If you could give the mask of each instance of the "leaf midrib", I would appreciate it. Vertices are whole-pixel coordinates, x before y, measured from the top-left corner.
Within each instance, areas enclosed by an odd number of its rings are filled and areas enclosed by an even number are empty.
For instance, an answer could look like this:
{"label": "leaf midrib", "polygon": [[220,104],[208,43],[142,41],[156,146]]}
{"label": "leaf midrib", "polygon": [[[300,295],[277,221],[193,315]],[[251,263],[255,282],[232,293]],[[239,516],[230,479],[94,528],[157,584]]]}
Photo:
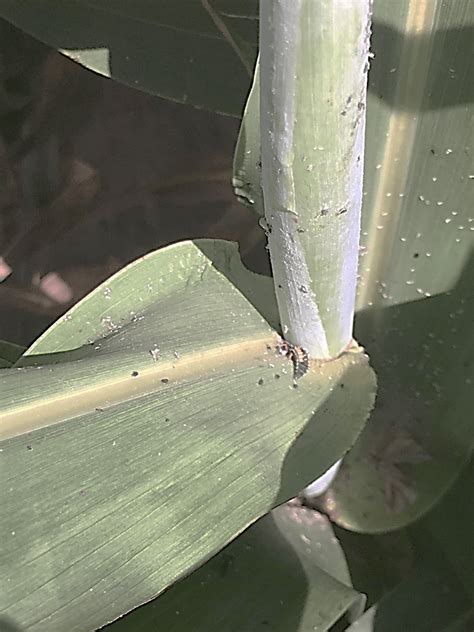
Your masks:
{"label": "leaf midrib", "polygon": [[[133,401],[154,393],[158,393],[211,372],[227,367],[230,375],[233,368],[254,362],[256,354],[263,357],[265,353],[269,354],[268,346],[274,349],[277,343],[277,334],[265,334],[251,339],[182,355],[179,359],[163,359],[142,369],[137,362],[138,376],[133,376],[130,372],[121,376],[113,376],[94,382],[93,379],[85,386],[66,392],[64,388],[57,388],[57,393],[50,395],[39,395],[25,404],[12,404],[3,407],[0,440],[4,440],[63,422],[79,418],[99,408],[105,408]],[[26,389],[28,374],[38,371],[38,367],[23,368],[19,377]],[[48,372],[53,368],[49,365],[42,368]],[[54,365],[54,370],[61,371],[61,365]],[[107,357],[107,364],[113,362],[113,358]],[[163,379],[170,380],[164,384]],[[94,357],[94,365],[98,361]]]}

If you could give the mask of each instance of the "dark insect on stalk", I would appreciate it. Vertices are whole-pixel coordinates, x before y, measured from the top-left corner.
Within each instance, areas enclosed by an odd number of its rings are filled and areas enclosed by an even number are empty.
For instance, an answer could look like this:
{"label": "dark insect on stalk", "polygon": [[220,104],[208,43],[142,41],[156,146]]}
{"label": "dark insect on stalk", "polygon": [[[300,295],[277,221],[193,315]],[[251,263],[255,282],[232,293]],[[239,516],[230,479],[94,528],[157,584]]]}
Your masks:
{"label": "dark insect on stalk", "polygon": [[299,346],[290,343],[282,339],[277,346],[277,351],[281,354],[292,360],[294,371],[294,378],[295,380],[299,379],[305,375],[309,369],[309,356],[306,350]]}

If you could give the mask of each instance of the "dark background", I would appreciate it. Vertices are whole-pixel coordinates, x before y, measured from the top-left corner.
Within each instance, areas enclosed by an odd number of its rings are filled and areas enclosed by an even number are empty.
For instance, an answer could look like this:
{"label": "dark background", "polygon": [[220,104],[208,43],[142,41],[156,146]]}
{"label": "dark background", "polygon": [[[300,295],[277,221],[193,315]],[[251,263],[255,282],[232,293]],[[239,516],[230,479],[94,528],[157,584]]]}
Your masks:
{"label": "dark background", "polygon": [[0,338],[26,346],[67,309],[123,265],[149,251],[180,240],[201,237],[223,238],[238,241],[245,263],[254,270],[268,272],[263,234],[250,210],[236,202],[231,187],[232,158],[240,121],[167,101],[131,89],[90,72],[28,36],[5,21],[0,21],[0,254],[13,272],[0,283]]}

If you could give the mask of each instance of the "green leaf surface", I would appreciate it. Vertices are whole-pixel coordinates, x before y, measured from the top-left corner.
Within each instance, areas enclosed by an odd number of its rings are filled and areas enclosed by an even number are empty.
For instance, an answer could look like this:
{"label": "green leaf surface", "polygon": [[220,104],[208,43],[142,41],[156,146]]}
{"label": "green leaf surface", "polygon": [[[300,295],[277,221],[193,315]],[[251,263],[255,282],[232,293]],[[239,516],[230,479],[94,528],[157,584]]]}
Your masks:
{"label": "green leaf surface", "polygon": [[0,0],[1,16],[90,69],[131,86],[169,99],[239,116],[242,112],[243,102],[250,83],[256,48],[256,18],[258,3],[253,0],[179,0],[161,0],[157,2],[149,0],[43,0],[40,4],[34,0]]}
{"label": "green leaf surface", "polygon": [[347,610],[355,618],[363,611],[364,597],[353,590],[343,552],[327,518],[293,501],[276,509],[255,524],[205,565],[164,593],[161,597],[131,613],[108,628],[114,632],[144,631],[162,629],[172,632],[187,629],[197,632],[209,632],[216,630],[230,632],[246,632],[250,630],[271,630],[282,632],[302,632],[329,629]]}
{"label": "green leaf surface", "polygon": [[0,368],[8,368],[14,364],[18,360],[25,350],[25,348],[13,343],[1,340],[0,341]]}
{"label": "green leaf surface", "polygon": [[33,630],[80,630],[97,628],[149,600],[210,557],[264,513],[289,498],[324,471],[350,447],[363,426],[374,400],[374,377],[365,356],[357,347],[330,364],[315,364],[295,386],[291,361],[275,352],[278,336],[247,298],[254,296],[261,310],[270,321],[274,302],[270,281],[243,269],[235,246],[224,242],[203,241],[175,245],[141,258],[97,288],[52,327],[30,348],[19,366],[0,372],[2,475],[0,529],[3,546],[0,612],[16,625]]}
{"label": "green leaf surface", "polygon": [[421,6],[417,0],[394,3],[389,0],[376,0],[374,4],[374,24],[372,40],[373,61],[369,76],[364,214],[361,243],[364,248],[360,266],[359,307],[384,306],[415,301],[453,290],[466,267],[472,248],[473,217],[472,213],[473,165],[471,139],[467,131],[472,123],[474,95],[472,72],[474,21],[474,4],[469,0],[450,2],[433,1]]}

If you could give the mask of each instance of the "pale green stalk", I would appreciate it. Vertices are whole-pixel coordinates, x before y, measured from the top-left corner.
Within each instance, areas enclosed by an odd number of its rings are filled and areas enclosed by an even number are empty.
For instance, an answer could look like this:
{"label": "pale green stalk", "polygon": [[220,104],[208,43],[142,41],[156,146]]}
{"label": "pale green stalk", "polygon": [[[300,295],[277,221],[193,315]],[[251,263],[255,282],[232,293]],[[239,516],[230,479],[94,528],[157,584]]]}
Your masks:
{"label": "pale green stalk", "polygon": [[260,52],[261,74],[260,105],[262,178],[265,208],[265,220],[283,334],[288,341],[306,349],[311,357],[325,359],[338,356],[351,343],[358,261],[367,78],[371,0],[260,0]]}

